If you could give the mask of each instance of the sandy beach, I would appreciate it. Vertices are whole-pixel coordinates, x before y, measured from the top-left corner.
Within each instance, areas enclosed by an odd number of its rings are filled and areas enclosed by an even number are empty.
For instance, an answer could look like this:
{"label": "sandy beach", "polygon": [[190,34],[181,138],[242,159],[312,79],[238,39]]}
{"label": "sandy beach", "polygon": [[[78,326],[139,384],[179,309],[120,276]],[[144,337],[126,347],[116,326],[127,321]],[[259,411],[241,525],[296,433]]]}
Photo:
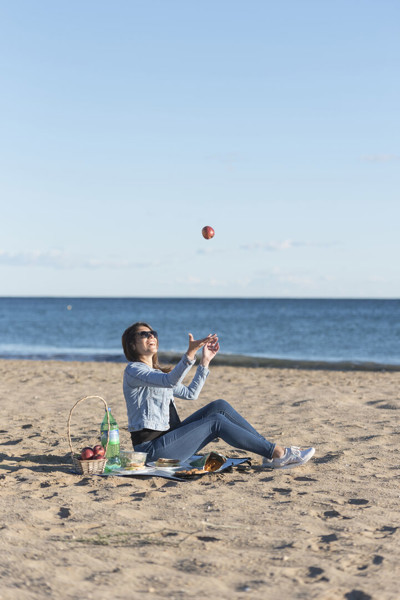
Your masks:
{"label": "sandy beach", "polygon": [[[225,398],[268,438],[283,444],[315,445],[316,457],[303,467],[281,472],[260,469],[261,457],[227,447],[220,439],[207,447],[234,457],[251,456],[253,466],[247,471],[234,471],[181,482],[157,478],[82,477],[73,473],[67,436],[67,421],[70,409],[78,399],[91,394],[104,396],[121,428],[121,448],[131,447],[121,383],[124,364],[0,360],[1,419],[0,431],[1,541],[1,600],[18,600],[42,598],[67,599],[206,598],[360,600],[382,600],[399,598],[397,574],[400,529],[399,372],[357,372],[214,366],[199,399],[193,402],[177,401],[181,418],[213,399]],[[104,409],[100,402],[86,401],[74,411],[72,430],[78,449],[96,443]]]}

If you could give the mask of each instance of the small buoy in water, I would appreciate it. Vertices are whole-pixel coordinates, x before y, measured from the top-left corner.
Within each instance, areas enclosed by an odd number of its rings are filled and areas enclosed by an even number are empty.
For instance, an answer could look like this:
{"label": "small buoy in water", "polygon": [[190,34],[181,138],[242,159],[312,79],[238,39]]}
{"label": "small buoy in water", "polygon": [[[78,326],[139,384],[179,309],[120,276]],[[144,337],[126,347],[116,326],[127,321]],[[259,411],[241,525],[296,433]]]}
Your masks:
{"label": "small buoy in water", "polygon": [[72,310],[72,305],[67,305],[67,310]]}

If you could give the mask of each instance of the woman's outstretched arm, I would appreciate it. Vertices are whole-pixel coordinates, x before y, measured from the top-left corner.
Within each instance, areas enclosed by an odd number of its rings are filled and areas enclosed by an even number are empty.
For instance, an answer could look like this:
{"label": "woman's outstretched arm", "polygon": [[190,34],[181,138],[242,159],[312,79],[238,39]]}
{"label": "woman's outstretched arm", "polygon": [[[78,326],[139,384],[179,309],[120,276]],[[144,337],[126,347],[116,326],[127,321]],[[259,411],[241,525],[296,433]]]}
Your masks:
{"label": "woman's outstretched arm", "polygon": [[133,387],[146,386],[151,386],[167,388],[172,388],[181,382],[188,372],[194,363],[195,355],[198,349],[207,345],[211,345],[217,343],[217,336],[214,334],[210,334],[206,337],[199,340],[194,340],[192,334],[189,334],[189,345],[188,350],[175,367],[168,373],[163,373],[153,369],[144,363],[140,362],[130,363],[126,369],[126,374],[130,380],[129,384]]}
{"label": "woman's outstretched arm", "polygon": [[211,361],[219,351],[219,344],[217,340],[210,342],[203,346],[202,358],[191,383],[187,386],[180,383],[175,386],[173,392],[175,397],[183,399],[197,399],[209,373],[208,366]]}

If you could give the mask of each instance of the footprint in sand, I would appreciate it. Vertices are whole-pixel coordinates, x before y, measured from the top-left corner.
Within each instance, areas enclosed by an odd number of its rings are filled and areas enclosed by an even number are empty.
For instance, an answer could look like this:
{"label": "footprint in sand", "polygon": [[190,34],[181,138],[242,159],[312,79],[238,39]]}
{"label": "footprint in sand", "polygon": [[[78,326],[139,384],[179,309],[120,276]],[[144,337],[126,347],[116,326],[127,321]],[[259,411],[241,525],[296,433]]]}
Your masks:
{"label": "footprint in sand", "polygon": [[294,546],[295,542],[291,542],[287,543],[284,543],[278,546],[274,546],[274,550],[281,550],[290,548],[294,548]]}
{"label": "footprint in sand", "polygon": [[147,495],[147,492],[137,492],[132,494],[133,500],[139,502],[143,500]]}
{"label": "footprint in sand", "polygon": [[302,400],[293,402],[291,406],[296,407],[300,406],[300,405],[305,403],[309,401],[306,399],[307,400]]}
{"label": "footprint in sand", "polygon": [[282,495],[289,495],[292,491],[292,489],[290,488],[273,488],[273,492],[274,491]]}
{"label": "footprint in sand", "polygon": [[343,454],[343,452],[328,452],[325,456],[313,458],[313,462],[316,464],[322,464],[331,462],[339,459]]}
{"label": "footprint in sand", "polygon": [[388,537],[392,535],[397,531],[398,527],[386,526],[384,526],[378,530],[375,531],[379,532],[384,534],[377,537],[384,537],[384,538]]}
{"label": "footprint in sand", "polygon": [[328,519],[329,518],[336,518],[341,516],[339,512],[335,510],[324,511],[324,517]]}
{"label": "footprint in sand", "polygon": [[380,437],[376,434],[371,434],[373,435],[367,435],[354,437],[350,437],[349,440],[352,443],[362,442],[369,441],[378,437]]}
{"label": "footprint in sand", "polygon": [[322,576],[323,572],[324,574],[324,569],[320,568],[321,567],[309,566],[307,576],[314,579],[318,578],[318,581],[329,581],[329,580],[326,576]]}
{"label": "footprint in sand", "polygon": [[311,539],[309,543],[308,547],[317,552],[322,550],[326,551],[330,551],[331,547],[331,543],[338,540],[337,534],[329,534],[327,535],[323,535],[318,538]]}
{"label": "footprint in sand", "polygon": [[398,401],[397,400],[398,404],[396,404],[393,402],[387,402],[387,400],[373,400],[375,401],[370,401],[365,404],[370,405],[371,405],[378,409],[395,410],[399,410],[400,408],[400,402]]}
{"label": "footprint in sand", "polygon": [[327,534],[329,535],[324,535],[320,537],[321,542],[325,544],[330,544],[330,543],[338,540],[338,538],[336,534]]}
{"label": "footprint in sand", "polygon": [[355,589],[345,594],[344,597],[347,600],[372,600],[372,597],[361,590],[357,590]]}
{"label": "footprint in sand", "polygon": [[174,566],[177,570],[189,573],[204,574],[215,575],[219,572],[219,567],[214,563],[203,562],[202,560],[195,558],[191,559],[182,559],[176,562]]}
{"label": "footprint in sand", "polygon": [[6,442],[1,442],[0,444],[4,446],[11,446],[19,444],[22,440],[23,442],[23,438],[19,438],[21,439],[14,440],[10,440]]}
{"label": "footprint in sand", "polygon": [[353,498],[349,500],[348,503],[352,505],[364,506],[368,504],[370,500],[364,499]]}
{"label": "footprint in sand", "polygon": [[73,484],[76,486],[85,486],[90,485],[92,484],[92,480],[89,478],[84,478],[80,480],[77,482]]}

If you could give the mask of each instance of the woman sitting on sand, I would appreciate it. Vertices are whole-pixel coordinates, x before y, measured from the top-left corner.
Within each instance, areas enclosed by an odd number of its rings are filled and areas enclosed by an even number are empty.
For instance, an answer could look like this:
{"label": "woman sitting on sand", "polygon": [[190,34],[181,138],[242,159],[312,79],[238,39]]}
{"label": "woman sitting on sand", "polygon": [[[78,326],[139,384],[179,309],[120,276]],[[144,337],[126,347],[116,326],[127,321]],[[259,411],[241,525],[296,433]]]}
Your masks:
{"label": "woman sitting on sand", "polygon": [[[183,421],[179,418],[173,398],[197,399],[209,373],[208,366],[219,350],[218,336],[212,333],[200,340],[194,340],[190,333],[188,349],[175,367],[161,368],[157,359],[158,343],[158,333],[145,323],[141,322],[132,325],[123,333],[122,342],[125,356],[129,362],[124,373],[123,388],[128,414],[128,427],[135,450],[146,452],[149,460],[164,458],[178,459],[185,461],[215,439],[219,437],[232,446],[263,456],[263,466],[271,468],[290,468],[305,464],[314,454],[314,448],[302,450],[296,447],[284,448],[265,439],[236,411],[225,400],[217,400],[208,404],[194,413]],[[194,363],[196,352],[202,347],[202,356],[193,379],[188,386],[183,385],[182,381]]]}

